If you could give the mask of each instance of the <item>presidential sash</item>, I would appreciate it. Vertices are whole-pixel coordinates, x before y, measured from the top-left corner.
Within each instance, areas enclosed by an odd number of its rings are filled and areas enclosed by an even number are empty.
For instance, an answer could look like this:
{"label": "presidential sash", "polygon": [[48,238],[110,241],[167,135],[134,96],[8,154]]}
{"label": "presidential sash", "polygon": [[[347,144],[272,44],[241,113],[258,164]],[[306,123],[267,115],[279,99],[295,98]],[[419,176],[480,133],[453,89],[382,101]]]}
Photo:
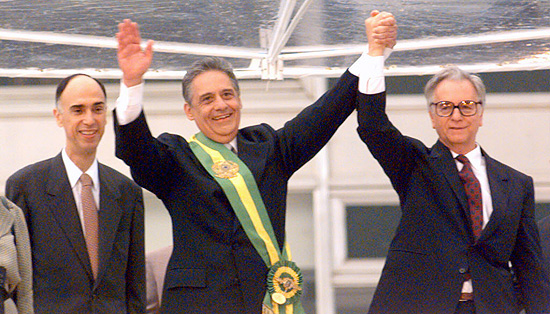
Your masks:
{"label": "presidential sash", "polygon": [[249,168],[232,152],[222,144],[212,141],[201,132],[193,136],[189,142],[190,148],[206,170],[221,186],[244,230],[253,245],[269,269],[267,279],[267,290],[263,302],[262,314],[304,314],[300,299],[302,292],[302,275],[299,268],[291,260],[291,255],[289,247],[285,241],[282,253],[279,248],[272,225],[255,180]]}

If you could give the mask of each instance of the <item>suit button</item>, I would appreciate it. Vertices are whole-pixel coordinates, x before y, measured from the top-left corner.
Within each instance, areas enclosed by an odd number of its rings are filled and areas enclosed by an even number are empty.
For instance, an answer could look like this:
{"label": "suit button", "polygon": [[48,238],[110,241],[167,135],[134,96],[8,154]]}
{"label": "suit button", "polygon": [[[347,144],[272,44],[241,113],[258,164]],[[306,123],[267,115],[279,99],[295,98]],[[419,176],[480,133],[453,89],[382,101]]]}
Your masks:
{"label": "suit button", "polygon": [[460,268],[459,271],[460,274],[464,274],[467,273],[467,269],[465,268]]}

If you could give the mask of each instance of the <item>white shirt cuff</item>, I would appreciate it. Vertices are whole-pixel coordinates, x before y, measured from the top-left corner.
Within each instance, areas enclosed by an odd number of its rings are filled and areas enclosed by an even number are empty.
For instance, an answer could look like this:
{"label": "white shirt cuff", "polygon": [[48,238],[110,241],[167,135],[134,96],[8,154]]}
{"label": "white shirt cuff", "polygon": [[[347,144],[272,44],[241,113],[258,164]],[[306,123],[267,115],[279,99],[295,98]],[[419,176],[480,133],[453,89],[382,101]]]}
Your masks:
{"label": "white shirt cuff", "polygon": [[385,48],[383,56],[377,56],[375,57],[368,55],[368,48],[360,57],[349,69],[352,74],[359,77],[358,91],[364,94],[376,94],[385,91],[384,68],[384,62],[389,56],[393,50],[389,48]]}
{"label": "white shirt cuff", "polygon": [[125,86],[125,84],[121,82],[120,87],[120,93],[116,103],[117,118],[119,125],[125,125],[130,123],[138,118],[141,113],[142,109],[143,97],[143,89],[144,83],[135,86],[129,87]]}

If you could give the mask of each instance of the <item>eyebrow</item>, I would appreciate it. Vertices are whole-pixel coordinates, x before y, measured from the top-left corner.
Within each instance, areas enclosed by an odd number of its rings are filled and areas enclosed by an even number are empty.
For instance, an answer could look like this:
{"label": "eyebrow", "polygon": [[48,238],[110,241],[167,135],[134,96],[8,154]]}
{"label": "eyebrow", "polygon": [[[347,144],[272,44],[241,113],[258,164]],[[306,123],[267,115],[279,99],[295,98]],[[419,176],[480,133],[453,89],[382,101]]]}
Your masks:
{"label": "eyebrow", "polygon": [[[84,104],[78,103],[76,104],[71,105],[70,104],[69,109],[72,108],[79,107],[79,108],[87,106]],[[96,102],[91,105],[92,106],[105,105],[105,102],[103,101],[98,101],[100,102]]]}

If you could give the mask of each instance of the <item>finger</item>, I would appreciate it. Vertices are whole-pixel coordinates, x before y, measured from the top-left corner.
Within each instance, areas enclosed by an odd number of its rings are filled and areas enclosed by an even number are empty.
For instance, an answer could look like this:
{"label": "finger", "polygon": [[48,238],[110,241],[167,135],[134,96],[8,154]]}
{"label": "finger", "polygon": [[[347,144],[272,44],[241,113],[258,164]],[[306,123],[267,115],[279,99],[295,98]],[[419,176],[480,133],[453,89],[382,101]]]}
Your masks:
{"label": "finger", "polygon": [[380,19],[384,19],[389,17],[393,17],[393,14],[388,12],[383,11],[383,12],[378,13],[376,16]]}
{"label": "finger", "polygon": [[119,23],[119,32],[122,34],[126,34],[130,32],[131,24],[131,20],[127,19],[126,19],[121,23]]}
{"label": "finger", "polygon": [[387,17],[378,21],[378,25],[391,26],[396,25],[396,21],[394,17]]}
{"label": "finger", "polygon": [[122,23],[119,24],[119,32],[121,37],[126,38],[138,38],[139,40],[139,32],[138,28],[137,23],[133,22],[129,19],[125,19]]}
{"label": "finger", "polygon": [[395,25],[390,26],[380,25],[382,26],[377,26],[373,28],[373,33],[376,34],[392,33],[396,33],[397,31],[397,26]]}
{"label": "finger", "polygon": [[152,60],[153,54],[153,47],[154,41],[150,40],[148,40],[147,43],[145,50],[145,54],[148,59],[151,60]]}

